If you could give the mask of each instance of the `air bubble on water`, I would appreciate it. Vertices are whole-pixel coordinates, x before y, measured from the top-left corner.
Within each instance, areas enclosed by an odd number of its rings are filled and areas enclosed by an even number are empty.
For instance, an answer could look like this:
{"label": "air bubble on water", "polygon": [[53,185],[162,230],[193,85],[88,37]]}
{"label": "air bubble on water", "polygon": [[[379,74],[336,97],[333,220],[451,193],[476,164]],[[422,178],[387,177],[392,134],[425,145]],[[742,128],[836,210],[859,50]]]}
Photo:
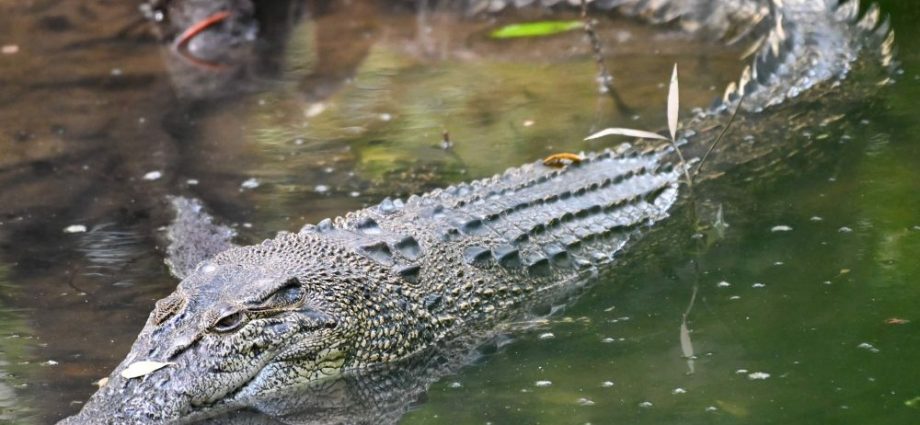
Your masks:
{"label": "air bubble on water", "polygon": [[765,286],[765,284],[761,283],[757,282],[759,283],[755,283],[751,286],[754,288],[764,288]]}
{"label": "air bubble on water", "polygon": [[753,380],[765,380],[769,378],[771,374],[764,372],[753,372],[749,374],[748,375],[748,379]]}
{"label": "air bubble on water", "polygon": [[638,404],[638,406],[642,408],[649,408],[653,407],[653,404],[651,402],[647,401],[644,401]]}
{"label": "air bubble on water", "polygon": [[871,352],[876,353],[880,352],[880,350],[871,344],[867,342],[862,342],[864,343],[860,343],[857,347]]}
{"label": "air bubble on water", "polygon": [[67,226],[67,227],[63,229],[64,233],[82,233],[87,231],[87,227],[85,225],[75,224],[73,225]]}
{"label": "air bubble on water", "polygon": [[681,394],[685,394],[687,391],[684,389],[679,387],[672,390],[672,394],[677,395]]}
{"label": "air bubble on water", "polygon": [[150,171],[143,176],[143,180],[150,181],[154,181],[159,179],[163,176],[161,171]]}
{"label": "air bubble on water", "polygon": [[595,402],[587,398],[578,398],[577,403],[581,406],[591,406],[595,404]]}
{"label": "air bubble on water", "polygon": [[241,185],[240,185],[242,189],[254,189],[259,187],[260,183],[257,179],[253,178],[249,178],[241,183]]}
{"label": "air bubble on water", "polygon": [[459,382],[452,382],[449,386],[449,388],[456,389],[462,388],[462,384]]}
{"label": "air bubble on water", "polygon": [[791,231],[794,229],[790,226],[786,225],[776,225],[771,228],[771,232],[786,232]]}
{"label": "air bubble on water", "polygon": [[812,216],[810,219],[810,221],[814,222],[818,222],[823,221],[823,218],[819,216]]}
{"label": "air bubble on water", "polygon": [[601,385],[601,387],[606,388],[610,388],[614,386],[614,382],[610,381],[604,381]]}
{"label": "air bubble on water", "polygon": [[539,335],[539,339],[544,340],[551,339],[555,337],[556,336],[552,333],[548,332],[544,333]]}
{"label": "air bubble on water", "polygon": [[842,226],[837,230],[841,233],[849,233],[853,231],[853,229],[851,228],[846,226]]}
{"label": "air bubble on water", "polygon": [[329,191],[329,186],[320,184],[322,185],[317,185],[314,187],[314,191],[318,193],[325,193]]}
{"label": "air bubble on water", "polygon": [[749,371],[746,369],[739,369],[734,373],[739,374],[747,374]]}
{"label": "air bubble on water", "polygon": [[725,281],[719,281],[716,286],[722,288],[730,287],[731,285],[729,282]]}
{"label": "air bubble on water", "polygon": [[536,381],[534,385],[539,388],[543,388],[548,387],[552,385],[552,382],[548,380],[539,380],[541,381]]}

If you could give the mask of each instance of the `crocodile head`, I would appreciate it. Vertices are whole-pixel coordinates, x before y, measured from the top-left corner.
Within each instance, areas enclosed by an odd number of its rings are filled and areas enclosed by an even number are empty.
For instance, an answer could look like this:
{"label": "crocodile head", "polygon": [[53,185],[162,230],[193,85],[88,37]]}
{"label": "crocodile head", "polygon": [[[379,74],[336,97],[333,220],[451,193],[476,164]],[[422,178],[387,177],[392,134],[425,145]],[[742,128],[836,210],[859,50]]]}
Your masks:
{"label": "crocodile head", "polygon": [[[208,416],[247,405],[244,401],[339,375],[343,369],[346,356],[343,350],[349,340],[349,321],[340,321],[342,314],[335,310],[330,290],[319,290],[337,281],[356,278],[316,260],[323,257],[309,254],[295,261],[263,245],[232,249],[200,264],[195,271],[184,279],[175,292],[158,302],[126,358],[113,372],[106,383],[89,401],[79,415],[67,419],[62,423],[168,423],[182,419]],[[125,370],[139,362],[161,366],[140,376],[133,377]]]}

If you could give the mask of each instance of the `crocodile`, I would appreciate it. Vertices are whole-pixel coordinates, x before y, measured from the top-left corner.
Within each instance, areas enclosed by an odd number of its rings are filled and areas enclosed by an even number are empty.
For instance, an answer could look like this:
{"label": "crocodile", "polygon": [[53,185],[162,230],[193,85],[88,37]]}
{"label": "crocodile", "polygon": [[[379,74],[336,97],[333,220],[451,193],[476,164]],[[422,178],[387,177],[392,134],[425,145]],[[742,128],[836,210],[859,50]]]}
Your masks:
{"label": "crocodile", "polygon": [[[864,82],[892,67],[893,36],[874,5],[860,15],[858,3],[808,0],[708,2],[700,0],[666,2],[598,1],[655,22],[680,20],[689,29],[705,27],[725,36],[740,23],[748,23],[757,46],[751,63],[714,106],[698,113],[684,125],[677,143],[686,162],[671,143],[623,144],[613,150],[584,154],[581,160],[557,169],[539,161],[487,178],[401,199],[386,199],[377,205],[248,246],[231,245],[232,232],[196,217],[202,206],[178,197],[175,202],[182,213],[169,234],[174,240],[169,264],[181,281],[174,293],[158,301],[127,356],[77,415],[64,419],[63,424],[130,424],[185,423],[242,410],[269,411],[272,398],[299,393],[301,402],[321,404],[323,388],[392,366],[420,364],[423,377],[407,387],[385,387],[409,396],[395,398],[385,420],[359,409],[350,417],[329,416],[331,409],[317,408],[308,423],[394,423],[409,404],[409,397],[454,368],[440,365],[434,352],[463,353],[492,336],[502,324],[531,314],[536,306],[558,302],[602,275],[614,272],[619,256],[686,204],[684,172],[701,158],[731,109],[743,107],[731,133],[697,177],[693,190],[705,190],[708,183],[725,174],[751,179],[772,176],[790,156],[808,154],[822,138],[809,137],[802,129],[836,130],[857,103],[869,98],[876,85]],[[155,365],[141,374],[130,373],[139,364]],[[465,355],[454,354],[448,364],[464,364]],[[491,1],[486,6],[499,9],[508,2]],[[753,141],[732,135],[756,135]],[[858,70],[861,78],[845,78]]]}

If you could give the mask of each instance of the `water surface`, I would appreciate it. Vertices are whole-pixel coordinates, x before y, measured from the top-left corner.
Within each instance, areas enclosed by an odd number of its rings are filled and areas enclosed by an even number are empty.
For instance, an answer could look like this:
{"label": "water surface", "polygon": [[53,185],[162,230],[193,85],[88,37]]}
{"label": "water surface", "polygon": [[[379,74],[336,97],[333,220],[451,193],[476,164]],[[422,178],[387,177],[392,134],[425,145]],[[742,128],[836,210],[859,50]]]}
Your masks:
{"label": "water surface", "polygon": [[[618,18],[602,18],[598,25],[625,109],[597,92],[594,63],[579,32],[539,39],[493,41],[486,34],[504,23],[535,18],[538,11],[469,20],[358,1],[304,14],[294,2],[274,20],[264,45],[237,69],[204,69],[174,56],[157,40],[132,3],[46,1],[0,3],[0,45],[16,45],[16,53],[0,54],[0,423],[49,423],[73,413],[124,355],[156,300],[172,291],[176,283],[162,262],[162,226],[169,222],[166,194],[196,195],[250,242],[395,196],[486,176],[554,152],[601,149],[616,142],[581,142],[589,132],[612,125],[657,129],[664,123],[665,86],[672,62],[680,63],[683,112],[708,105],[739,72],[738,49]],[[730,181],[699,202],[721,207],[729,227],[700,241],[691,238],[695,217],[678,216],[572,306],[551,319],[511,333],[513,342],[437,383],[402,421],[407,424],[822,423],[916,423],[920,418],[920,288],[920,155],[916,101],[920,89],[915,6],[887,1],[898,38],[903,71],[852,124],[855,130],[824,148],[818,165],[764,184]],[[695,356],[690,363],[685,356],[688,334]],[[448,132],[453,147],[442,149],[443,132]],[[86,226],[87,232],[63,232],[73,225]]]}

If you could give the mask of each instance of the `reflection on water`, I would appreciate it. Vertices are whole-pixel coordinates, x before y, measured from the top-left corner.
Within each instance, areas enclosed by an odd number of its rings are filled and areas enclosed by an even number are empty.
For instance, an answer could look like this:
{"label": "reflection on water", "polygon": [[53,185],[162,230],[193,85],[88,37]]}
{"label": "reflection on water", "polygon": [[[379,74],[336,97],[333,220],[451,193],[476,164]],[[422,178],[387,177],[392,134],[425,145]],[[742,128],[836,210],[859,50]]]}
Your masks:
{"label": "reflection on water", "polygon": [[[488,30],[523,17],[510,13],[494,18],[458,19],[451,13],[420,14],[382,2],[272,2],[253,17],[218,26],[182,44],[183,28],[212,16],[216,10],[169,10],[162,25],[138,24],[136,4],[47,1],[0,3],[0,45],[17,45],[17,53],[0,55],[0,259],[0,421],[48,423],[74,412],[125,353],[155,301],[176,286],[162,262],[162,227],[170,217],[166,194],[190,194],[200,198],[250,241],[383,199],[491,174],[552,152],[601,148],[579,140],[590,131],[613,124],[655,129],[664,119],[665,82],[672,62],[681,62],[682,105],[704,106],[739,72],[738,51],[620,19],[602,19],[599,25],[628,113],[596,94],[593,63],[578,32],[550,38],[501,42],[487,40]],[[378,376],[395,387],[337,387],[324,393],[346,419],[358,407],[338,404],[337,391],[384,395],[391,388],[403,396],[390,399],[405,423],[515,423],[756,422],[910,423],[920,412],[905,402],[919,396],[917,309],[920,244],[916,107],[918,63],[909,12],[892,5],[905,73],[859,128],[828,151],[838,156],[816,169],[768,187],[746,184],[743,194],[705,201],[722,206],[727,227],[722,238],[702,247],[685,236],[690,218],[678,218],[648,246],[629,257],[614,277],[596,285],[578,304],[546,323],[530,324],[509,344],[460,371],[468,358],[439,360],[436,367],[407,367]],[[695,354],[693,375],[682,355],[680,325],[695,284],[699,290],[687,323]],[[208,38],[231,38],[231,50],[209,50]],[[450,133],[452,149],[439,146],[444,130]],[[86,226],[86,233],[63,233],[71,225]],[[422,370],[423,379],[412,380],[412,370]],[[426,393],[424,387],[449,372]]]}
{"label": "reflection on water", "polygon": [[21,392],[29,387],[27,381],[23,375],[32,367],[29,352],[37,345],[26,324],[22,318],[24,311],[6,307],[10,295],[18,290],[8,279],[8,269],[5,264],[0,264],[0,297],[0,422],[15,421],[19,422],[28,420],[31,416],[30,407],[25,405],[21,401]]}

